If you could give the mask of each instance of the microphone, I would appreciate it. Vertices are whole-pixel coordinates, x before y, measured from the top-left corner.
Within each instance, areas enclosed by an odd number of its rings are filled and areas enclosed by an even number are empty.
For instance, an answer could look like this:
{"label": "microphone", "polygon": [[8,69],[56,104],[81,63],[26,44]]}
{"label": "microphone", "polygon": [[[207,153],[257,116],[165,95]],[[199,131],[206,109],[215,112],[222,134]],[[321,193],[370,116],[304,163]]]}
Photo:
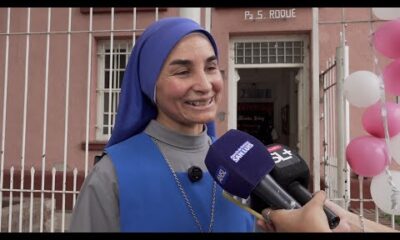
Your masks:
{"label": "microphone", "polygon": [[[267,150],[270,152],[275,163],[275,168],[271,171],[270,175],[292,196],[302,205],[306,204],[312,197],[312,195],[307,189],[308,184],[309,180],[309,169],[304,159],[301,158],[296,152],[291,150],[289,147],[279,144],[271,144],[267,146]],[[340,218],[331,210],[324,205],[324,211],[327,217],[330,228],[333,229],[339,224]]]}
{"label": "microphone", "polygon": [[275,164],[270,154],[262,143],[256,138],[242,131],[231,129],[213,143],[210,147],[205,159],[205,164],[209,172],[214,179],[224,190],[233,195],[246,199],[253,193],[274,209],[290,209],[299,208],[302,206],[282,188],[268,173],[273,169]]}

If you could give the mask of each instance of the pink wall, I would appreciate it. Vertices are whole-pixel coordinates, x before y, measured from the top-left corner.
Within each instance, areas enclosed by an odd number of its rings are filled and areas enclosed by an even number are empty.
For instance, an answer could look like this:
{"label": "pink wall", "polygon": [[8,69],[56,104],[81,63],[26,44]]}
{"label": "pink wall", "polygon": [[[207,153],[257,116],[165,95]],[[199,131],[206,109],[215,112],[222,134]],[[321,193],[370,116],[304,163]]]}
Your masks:
{"label": "pink wall", "polygon": [[[67,77],[67,50],[68,8],[52,8],[51,17],[51,31],[64,32],[50,35],[50,49],[48,95],[47,137],[46,164],[48,169],[55,166],[63,170],[64,154],[66,85]],[[71,33],[69,93],[69,106],[67,152],[68,170],[73,168],[84,169],[84,152],[81,145],[85,142],[86,123],[87,72],[88,62],[89,14],[82,14],[79,8],[72,8],[72,31],[85,31],[85,33]],[[44,96],[45,76],[46,34],[30,34],[27,115],[25,161],[25,170],[34,165],[38,170],[41,165],[42,153]],[[9,50],[8,87],[7,113],[5,151],[5,169],[14,166],[19,169],[22,151],[23,108],[24,98],[26,34],[11,34]],[[96,107],[97,69],[96,40],[109,38],[109,32],[98,32],[93,34],[91,99],[90,110],[90,142],[95,140]],[[47,32],[47,8],[31,8],[30,32]],[[11,33],[27,32],[27,8],[12,8],[11,13]],[[114,30],[132,29],[132,12],[115,12]],[[93,15],[93,30],[104,30],[108,31],[111,27],[110,13],[98,13]],[[0,40],[1,47],[0,56],[1,83],[0,116],[2,120],[4,77],[5,35],[1,35]],[[155,16],[153,11],[137,11],[137,29],[142,30],[153,21]],[[0,29],[2,33],[6,32],[7,9],[2,8],[0,12],[1,20]],[[177,9],[170,9],[166,11],[160,11],[159,18],[177,15]],[[132,39],[132,31],[114,33],[116,37]],[[93,165],[93,157],[100,151],[90,151],[89,166]]]}
{"label": "pink wall", "polygon": [[[296,18],[289,19],[252,21],[244,19],[244,11],[271,10],[267,8],[212,8],[212,32],[216,39],[220,52],[221,69],[225,72],[225,96],[219,111],[227,112],[228,82],[232,77],[228,75],[228,55],[229,39],[234,36],[292,34],[308,34],[311,40],[312,22],[312,8],[296,8]],[[68,147],[67,152],[68,168],[84,168],[84,152],[81,145],[85,142],[86,122],[86,105],[88,50],[88,33],[71,33],[71,52],[68,133]],[[53,166],[62,166],[64,160],[65,94],[67,63],[67,33],[51,34],[50,52],[47,133],[47,148],[46,155],[48,169]],[[26,168],[33,166],[39,168],[41,164],[43,131],[43,112],[46,44],[46,34],[30,34],[28,105],[25,163]],[[8,78],[8,94],[5,157],[5,168],[19,165],[21,160],[24,89],[26,34],[12,34],[10,38]],[[370,17],[370,8],[345,8],[343,20],[347,21],[346,36],[350,51],[350,73],[359,70],[373,70],[372,53],[369,43],[370,28],[375,29],[382,22]],[[339,34],[341,30],[342,8],[319,8],[319,40],[320,70],[325,69],[325,61],[334,54],[339,42]],[[93,15],[93,30],[104,30],[106,31],[93,33],[92,60],[92,74],[90,114],[90,142],[95,140],[96,105],[97,69],[96,39],[108,39],[111,21],[109,13],[98,13]],[[47,8],[31,8],[31,32],[45,32],[47,28]],[[68,8],[52,8],[51,31],[66,31],[68,24]],[[26,32],[27,8],[13,8],[11,12],[11,32]],[[87,31],[89,27],[89,14],[82,14],[79,8],[72,8],[72,31]],[[0,35],[0,88],[0,119],[2,119],[5,54],[5,35]],[[351,138],[364,134],[361,124],[362,109],[351,107]],[[132,29],[132,12],[115,12],[114,30]],[[154,20],[154,11],[138,11],[137,28],[142,30]],[[4,33],[6,29],[7,8],[0,8],[0,32]],[[169,8],[160,12],[159,18],[179,15],[177,8]],[[223,121],[217,121],[217,131],[220,136],[227,128],[227,118]],[[132,31],[115,33],[116,38],[132,38]],[[89,166],[93,165],[93,156],[100,151],[90,151]],[[387,59],[380,57],[381,66],[387,63]]]}
{"label": "pink wall", "polygon": [[[319,28],[320,34],[320,70],[324,69],[326,59],[334,55],[335,49],[339,42],[339,34],[342,30],[342,18],[346,23],[345,34],[349,51],[349,74],[360,70],[364,70],[374,72],[378,74],[376,71],[382,71],[384,67],[389,63],[389,59],[373,51],[372,37],[371,33],[377,30],[384,21],[377,19],[372,13],[372,8],[343,8],[320,8],[319,16],[320,20]],[[369,134],[363,128],[361,119],[365,108],[361,108],[350,105],[350,140],[356,137]],[[387,101],[394,101],[394,96],[386,96]],[[378,58],[378,65],[374,67],[374,57]],[[393,160],[392,162],[393,168],[400,169]]]}
{"label": "pink wall", "polygon": [[[374,71],[374,66],[373,61],[374,55],[371,43],[371,37],[370,33],[374,32],[383,21],[376,19],[371,12],[371,8],[344,8],[343,14],[343,18],[346,23],[345,34],[348,46],[349,46],[349,75],[353,72],[361,70]],[[319,27],[320,35],[320,62],[321,70],[323,70],[325,65],[325,60],[329,57],[334,56],[335,49],[339,42],[339,34],[342,30],[342,26],[341,22],[342,18],[342,8],[320,8],[320,23]],[[350,105],[350,121],[351,127],[350,131],[351,138],[366,134],[362,127],[361,118],[364,108],[358,108]],[[378,62],[380,63],[377,69],[381,68],[388,63],[388,59],[378,54]]]}

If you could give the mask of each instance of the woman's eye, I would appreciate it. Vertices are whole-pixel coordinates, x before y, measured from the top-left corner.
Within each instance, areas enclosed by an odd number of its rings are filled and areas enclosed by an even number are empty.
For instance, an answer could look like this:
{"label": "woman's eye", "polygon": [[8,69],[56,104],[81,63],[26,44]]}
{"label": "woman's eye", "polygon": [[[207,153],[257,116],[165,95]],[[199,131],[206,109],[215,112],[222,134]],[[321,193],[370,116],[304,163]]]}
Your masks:
{"label": "woman's eye", "polygon": [[182,71],[175,73],[175,75],[185,75],[189,74],[189,71]]}
{"label": "woman's eye", "polygon": [[206,69],[209,71],[213,71],[218,69],[218,65],[213,63],[212,63],[208,65]]}

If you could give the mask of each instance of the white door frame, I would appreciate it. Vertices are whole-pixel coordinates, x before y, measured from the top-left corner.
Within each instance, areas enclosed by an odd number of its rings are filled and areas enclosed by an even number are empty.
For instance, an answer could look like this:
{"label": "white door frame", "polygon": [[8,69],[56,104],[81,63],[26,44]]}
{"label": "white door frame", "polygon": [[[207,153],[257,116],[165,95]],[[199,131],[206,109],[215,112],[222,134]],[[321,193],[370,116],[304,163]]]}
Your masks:
{"label": "white door frame", "polygon": [[[298,88],[298,127],[298,134],[299,144],[298,142],[299,153],[308,163],[310,166],[310,129],[311,125],[310,118],[311,107],[309,103],[310,91],[310,85],[311,81],[310,76],[310,65],[309,36],[304,34],[298,35],[287,35],[255,36],[248,36],[232,37],[229,42],[228,69],[228,86],[227,121],[228,129],[237,129],[237,91],[239,78],[238,69],[251,68],[300,68],[298,76],[295,77],[299,80]],[[235,64],[234,59],[234,44],[237,42],[245,42],[266,41],[303,41],[304,45],[304,63],[286,64]]]}

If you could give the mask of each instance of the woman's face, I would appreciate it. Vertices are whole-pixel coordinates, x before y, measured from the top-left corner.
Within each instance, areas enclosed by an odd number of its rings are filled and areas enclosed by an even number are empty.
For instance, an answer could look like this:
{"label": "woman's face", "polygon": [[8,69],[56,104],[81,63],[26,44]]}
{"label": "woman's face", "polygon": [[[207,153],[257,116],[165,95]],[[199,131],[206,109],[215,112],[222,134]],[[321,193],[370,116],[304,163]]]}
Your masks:
{"label": "woman's face", "polygon": [[212,46],[207,37],[199,33],[193,33],[180,40],[169,55],[163,66],[156,84],[156,102],[158,110],[157,121],[174,130],[193,135],[198,134],[203,131],[203,124],[208,122],[214,120],[217,110],[217,105],[220,101],[223,82],[216,57]]}

